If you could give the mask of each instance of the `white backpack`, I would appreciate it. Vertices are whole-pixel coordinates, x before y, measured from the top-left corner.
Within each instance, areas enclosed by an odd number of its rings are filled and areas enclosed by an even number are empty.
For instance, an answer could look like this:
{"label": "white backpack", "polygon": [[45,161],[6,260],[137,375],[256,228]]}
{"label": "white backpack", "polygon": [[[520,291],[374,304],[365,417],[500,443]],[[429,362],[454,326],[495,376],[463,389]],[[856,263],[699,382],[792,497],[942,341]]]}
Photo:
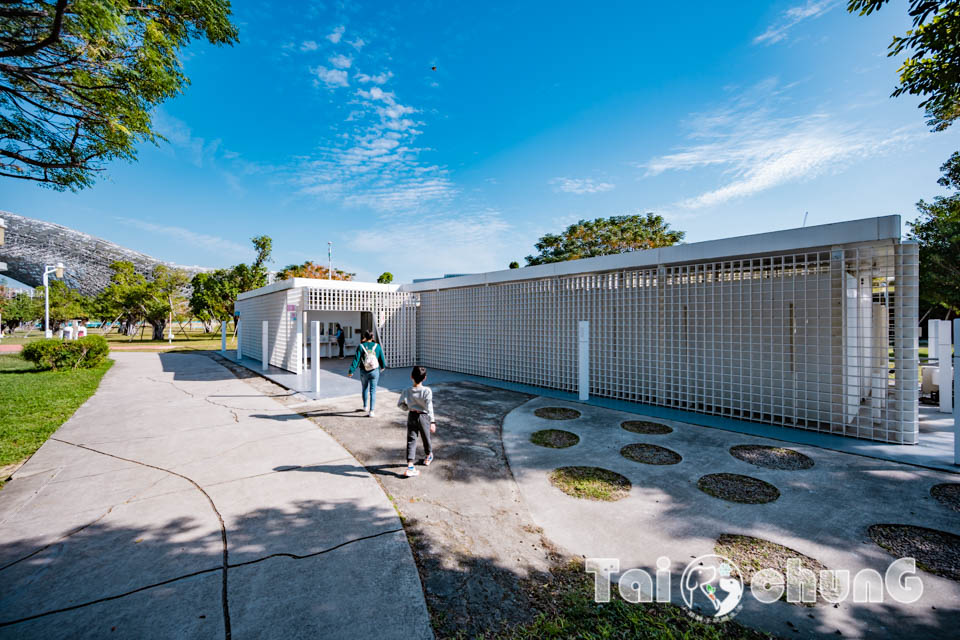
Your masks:
{"label": "white backpack", "polygon": [[372,348],[368,349],[361,344],[361,347],[363,351],[362,364],[364,370],[369,371],[376,369],[379,365],[379,361],[376,354],[376,344],[374,344]]}

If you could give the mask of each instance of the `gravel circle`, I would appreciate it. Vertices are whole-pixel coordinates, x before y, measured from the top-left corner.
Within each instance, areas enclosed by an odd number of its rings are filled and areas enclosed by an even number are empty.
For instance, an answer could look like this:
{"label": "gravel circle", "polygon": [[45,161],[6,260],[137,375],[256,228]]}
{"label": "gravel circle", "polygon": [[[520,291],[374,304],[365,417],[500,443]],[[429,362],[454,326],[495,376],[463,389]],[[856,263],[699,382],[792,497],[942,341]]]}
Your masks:
{"label": "gravel circle", "polygon": [[534,415],[541,418],[553,420],[570,420],[579,418],[582,414],[578,411],[570,408],[554,407],[543,407],[535,410]]}
{"label": "gravel circle", "polygon": [[[753,575],[762,569],[771,568],[786,576],[787,561],[796,558],[800,560],[800,566],[813,572],[814,576],[806,576],[809,588],[817,590],[819,600],[823,601],[823,589],[827,586],[817,579],[823,569],[827,571],[827,567],[815,559],[787,547],[765,539],[742,535],[724,533],[720,535],[714,547],[714,552],[731,560],[740,570],[745,584],[752,584]],[[814,606],[813,602],[797,602],[792,604]],[[787,600],[785,591],[782,600]]]}
{"label": "gravel circle", "polygon": [[624,446],[619,453],[624,457],[630,460],[641,463],[655,465],[670,465],[680,463],[683,457],[678,453],[670,449],[656,445],[643,443],[635,443]]}
{"label": "gravel circle", "polygon": [[530,440],[534,445],[550,448],[559,449],[571,447],[579,443],[580,438],[572,432],[554,429],[538,430],[531,435]]}
{"label": "gravel circle", "polygon": [[960,483],[946,483],[936,485],[930,489],[931,496],[943,505],[955,511],[960,511]]}
{"label": "gravel circle", "polygon": [[960,536],[946,532],[912,525],[892,524],[876,524],[868,527],[868,533],[873,542],[897,558],[911,557],[916,560],[917,567],[927,572],[960,582]]}
{"label": "gravel circle", "polygon": [[670,433],[674,430],[665,424],[649,421],[629,420],[621,423],[622,428],[633,433],[648,435],[661,435]]}
{"label": "gravel circle", "polygon": [[779,490],[773,485],[762,480],[748,476],[728,473],[707,474],[698,480],[697,487],[705,493],[714,497],[733,502],[748,504],[761,504],[774,501],[780,497]]}
{"label": "gravel circle", "polygon": [[731,455],[738,459],[758,467],[781,470],[799,470],[808,469],[814,466],[813,459],[797,451],[786,448],[752,444],[750,445],[738,445],[730,448]]}
{"label": "gravel circle", "polygon": [[570,466],[556,469],[550,474],[549,479],[552,484],[565,493],[576,498],[610,502],[620,500],[628,495],[632,486],[629,480],[625,476],[609,470],[596,467],[582,466]]}

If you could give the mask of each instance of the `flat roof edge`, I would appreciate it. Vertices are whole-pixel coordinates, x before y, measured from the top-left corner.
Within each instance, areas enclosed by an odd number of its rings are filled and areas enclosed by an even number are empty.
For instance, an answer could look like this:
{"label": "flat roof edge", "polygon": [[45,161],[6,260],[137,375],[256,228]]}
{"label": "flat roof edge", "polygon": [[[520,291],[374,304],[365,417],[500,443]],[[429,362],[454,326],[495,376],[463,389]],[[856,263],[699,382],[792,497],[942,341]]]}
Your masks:
{"label": "flat roof edge", "polygon": [[293,278],[275,282],[260,288],[241,293],[237,296],[237,301],[244,300],[255,297],[295,288],[320,288],[350,290],[383,291],[397,291],[401,288],[399,284],[386,284],[367,282],[304,278]]}
{"label": "flat roof edge", "polygon": [[401,285],[400,291],[413,292],[546,278],[550,277],[648,267],[658,265],[704,261],[768,253],[774,253],[818,247],[887,240],[899,240],[901,236],[901,220],[899,215],[884,216],[727,238],[619,254],[455,277]]}

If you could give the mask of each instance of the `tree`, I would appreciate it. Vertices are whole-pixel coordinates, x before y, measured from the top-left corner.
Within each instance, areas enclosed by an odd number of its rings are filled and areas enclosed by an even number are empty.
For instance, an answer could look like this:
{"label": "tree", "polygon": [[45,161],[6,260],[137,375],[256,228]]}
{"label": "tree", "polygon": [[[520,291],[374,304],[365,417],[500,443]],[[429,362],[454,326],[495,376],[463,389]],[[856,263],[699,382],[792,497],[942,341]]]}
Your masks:
{"label": "tree", "polygon": [[97,305],[104,322],[120,321],[121,330],[124,335],[132,336],[144,318],[144,314],[141,302],[144,296],[147,283],[146,277],[142,274],[137,272],[133,263],[128,261],[116,261],[109,266],[113,272],[110,283],[97,297]]}
{"label": "tree", "polygon": [[272,261],[271,255],[272,249],[272,240],[269,236],[263,235],[250,239],[256,251],[256,257],[253,263],[249,265],[242,263],[231,268],[231,277],[235,279],[239,293],[263,287],[268,283],[268,272],[265,264]]}
{"label": "tree", "polygon": [[151,326],[153,330],[152,340],[163,340],[168,321],[177,314],[185,301],[183,292],[188,283],[188,275],[184,270],[172,269],[164,265],[156,265],[140,303],[144,311],[144,318]]}
{"label": "tree", "polygon": [[[888,48],[888,56],[897,56],[906,51],[907,56],[899,69],[899,84],[892,93],[892,97],[908,94],[924,97],[919,106],[925,110],[929,125],[936,131],[941,131],[949,127],[960,115],[960,13],[956,0],[910,0],[909,13],[914,27],[902,36],[894,36]],[[848,12],[869,15],[880,9],[889,0],[848,0]]]}
{"label": "tree", "polygon": [[43,315],[42,299],[30,296],[25,293],[19,293],[11,298],[0,299],[0,313],[2,313],[2,324],[11,331],[15,330],[22,324],[35,321]]}
{"label": "tree", "polygon": [[651,213],[600,218],[590,221],[581,220],[571,225],[561,235],[546,234],[534,245],[540,254],[526,257],[527,266],[622,253],[638,250],[669,246],[679,242],[684,238],[685,232],[672,230],[662,216]]}
{"label": "tree", "polygon": [[183,291],[188,282],[188,274],[182,270],[172,269],[164,265],[157,265],[149,278],[135,271],[134,265],[127,261],[116,261],[111,266],[114,272],[111,278],[111,283],[98,298],[98,302],[106,314],[121,318],[124,324],[126,335],[133,335],[137,324],[145,322],[152,326],[152,340],[164,340],[163,334],[171,316],[179,311],[184,302]]}
{"label": "tree", "polygon": [[391,272],[384,272],[377,278],[377,282],[384,284],[389,284],[393,282],[394,277]]}
{"label": "tree", "polygon": [[[299,265],[294,264],[284,267],[277,275],[277,280],[283,280],[293,278],[303,278],[328,279],[329,275],[328,267],[322,265],[316,264],[311,261],[307,261]],[[348,281],[353,279],[356,274],[345,272],[339,269],[334,268],[333,275],[331,279]]]}
{"label": "tree", "polygon": [[938,184],[953,189],[954,193],[948,196],[936,196],[931,204],[921,200],[916,205],[921,214],[916,221],[910,223],[911,231],[907,238],[916,240],[919,246],[920,287],[919,298],[924,308],[942,308],[955,315],[960,315],[960,226],[960,153],[956,153],[940,168],[944,173]]}
{"label": "tree", "polygon": [[234,314],[234,305],[239,292],[238,279],[233,276],[232,270],[220,269],[212,272],[203,272],[195,275],[191,281],[192,293],[189,303],[190,308],[195,317],[204,322],[207,332],[212,332],[212,321],[217,320],[223,322],[232,318]]}
{"label": "tree", "polygon": [[[85,320],[92,316],[93,301],[70,287],[60,280],[51,280],[49,286],[49,319],[51,331],[57,331],[64,322],[75,319]],[[35,288],[35,294],[39,302],[40,311],[39,316],[44,318],[44,299],[45,291],[44,286]]]}
{"label": "tree", "polygon": [[236,43],[238,30],[230,23],[231,12],[228,0],[29,0],[18,2],[0,1],[0,175],[34,181],[57,190],[78,190],[91,185],[110,159],[135,160],[137,143],[163,139],[153,130],[152,113],[161,102],[182,92],[188,82],[177,54],[194,38],[204,38],[216,45]]}
{"label": "tree", "polygon": [[515,261],[511,261],[508,266],[509,266],[509,269],[516,269],[520,268],[519,262]]}

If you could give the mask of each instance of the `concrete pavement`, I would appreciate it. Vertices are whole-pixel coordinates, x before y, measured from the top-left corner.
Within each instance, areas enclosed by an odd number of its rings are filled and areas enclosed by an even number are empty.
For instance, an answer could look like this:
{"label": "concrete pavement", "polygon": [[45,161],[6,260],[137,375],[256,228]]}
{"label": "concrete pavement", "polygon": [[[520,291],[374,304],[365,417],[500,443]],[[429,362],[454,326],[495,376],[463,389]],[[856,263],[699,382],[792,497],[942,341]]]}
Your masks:
{"label": "concrete pavement", "polygon": [[[322,430],[256,391],[204,354],[114,353],[115,365],[105,376],[99,390],[12,478],[0,495],[0,638],[152,637],[299,638],[379,637],[428,638],[433,636],[417,571],[398,516],[376,481],[351,455]],[[288,473],[309,466],[320,473]]]}

